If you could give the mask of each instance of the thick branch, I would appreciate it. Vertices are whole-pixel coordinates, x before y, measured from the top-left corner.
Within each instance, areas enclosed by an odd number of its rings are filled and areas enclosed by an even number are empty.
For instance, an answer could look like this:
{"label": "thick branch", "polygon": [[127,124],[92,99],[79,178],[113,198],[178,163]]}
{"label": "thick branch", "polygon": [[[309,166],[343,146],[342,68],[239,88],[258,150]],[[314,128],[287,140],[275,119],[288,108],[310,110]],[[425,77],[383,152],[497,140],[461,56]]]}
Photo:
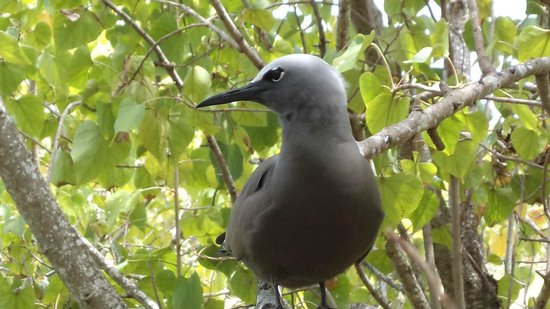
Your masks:
{"label": "thick branch", "polygon": [[124,289],[127,294],[135,299],[142,304],[145,308],[150,309],[157,309],[160,307],[142,291],[129,279],[114,266],[109,264],[105,258],[88,240],[84,238],[83,241],[85,246],[87,246],[89,251],[100,268],[108,274],[118,285]]}
{"label": "thick branch", "polygon": [[494,72],[495,70],[492,65],[488,57],[485,52],[485,47],[482,30],[480,22],[477,4],[476,0],[468,0],[469,9],[472,22],[474,42],[476,52],[479,65],[483,74],[486,75]]}
{"label": "thick branch", "polygon": [[550,272],[547,273],[547,274],[543,276],[544,280],[544,283],[540,291],[535,300],[535,303],[534,308],[537,309],[542,309],[546,308],[546,305],[550,296]]}
{"label": "thick branch", "polygon": [[264,65],[264,63],[257,52],[252,48],[248,45],[243,36],[239,30],[235,25],[231,19],[229,15],[223,6],[220,0],[210,0],[210,2],[216,11],[227,30],[231,36],[237,43],[241,52],[245,54],[258,69],[261,69]]}
{"label": "thick branch", "polygon": [[0,100],[0,153],[0,175],[19,212],[26,222],[37,240],[41,249],[82,308],[126,308],[125,304],[109,283],[93,260],[85,246],[82,238],[66,219],[50,192],[47,184],[42,177],[34,161],[16,127],[7,112],[2,101]]}
{"label": "thick branch", "polygon": [[427,108],[420,113],[413,113],[405,120],[394,125],[385,128],[376,134],[359,143],[366,158],[370,159],[376,155],[381,153],[396,145],[400,144],[410,139],[416,134],[428,129],[436,127],[442,121],[465,107],[470,105],[478,99],[487,95],[496,90],[512,84],[528,76],[540,74],[549,74],[550,70],[550,57],[544,57],[531,60],[525,63],[510,68],[503,72],[491,73],[478,82],[471,83],[463,87],[449,91],[439,102]]}
{"label": "thick branch", "polygon": [[462,254],[462,243],[461,220],[460,186],[460,180],[455,176],[450,176],[451,178],[449,184],[449,204],[451,208],[452,216],[452,263],[454,299],[456,302],[459,309],[465,308],[464,288]]}
{"label": "thick branch", "polygon": [[399,248],[398,243],[395,239],[390,238],[386,243],[386,253],[390,258],[398,275],[402,282],[408,298],[415,309],[416,308],[424,308],[429,309],[430,307],[428,302],[415,276],[411,267],[408,263],[403,253]]}
{"label": "thick branch", "polygon": [[549,86],[550,88],[549,79],[549,74],[540,74],[536,75],[536,81],[540,99],[542,107],[546,112],[550,117],[550,91]]}
{"label": "thick branch", "polygon": [[337,51],[341,50],[347,45],[348,41],[348,33],[350,18],[350,0],[340,0],[339,10],[337,19],[336,30],[336,47]]}

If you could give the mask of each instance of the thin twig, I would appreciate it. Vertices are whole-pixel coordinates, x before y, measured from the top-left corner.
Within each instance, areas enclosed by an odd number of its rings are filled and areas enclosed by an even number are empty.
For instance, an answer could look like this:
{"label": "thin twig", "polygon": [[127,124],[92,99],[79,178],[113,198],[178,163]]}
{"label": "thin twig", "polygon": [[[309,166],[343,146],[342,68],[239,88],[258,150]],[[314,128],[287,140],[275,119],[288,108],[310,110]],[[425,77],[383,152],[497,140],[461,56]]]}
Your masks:
{"label": "thin twig", "polygon": [[508,103],[526,105],[530,106],[541,107],[541,105],[540,101],[534,100],[524,99],[514,98],[500,97],[490,96],[486,96],[482,98],[486,100],[491,100],[497,102]]}
{"label": "thin twig", "polygon": [[373,298],[377,301],[380,306],[386,309],[390,309],[392,308],[382,297],[374,287],[369,281],[361,266],[361,263],[358,262],[354,265],[356,270],[359,277]]}
{"label": "thin twig", "polygon": [[366,268],[378,278],[394,289],[400,292],[404,293],[405,291],[402,285],[396,282],[376,268],[370,264],[364,261],[363,260],[362,265]]}
{"label": "thin twig", "polygon": [[239,47],[239,51],[245,54],[252,63],[260,70],[264,65],[264,63],[255,49],[251,48],[245,40],[241,32],[237,28],[231,19],[229,15],[222,4],[220,0],[210,0],[210,2],[216,11],[222,22],[227,30],[231,36],[236,42]]}
{"label": "thin twig", "polygon": [[476,0],[468,0],[468,2],[472,24],[474,41],[475,48],[479,65],[483,75],[487,75],[494,72],[495,70],[490,61],[485,51],[485,47],[481,25],[478,10],[477,4]]}
{"label": "thin twig", "polygon": [[188,14],[194,17],[209,28],[214,32],[219,35],[221,39],[229,43],[233,48],[238,50],[239,46],[236,41],[232,39],[229,35],[219,28],[209,21],[211,20],[205,18],[196,12],[188,6],[181,3],[171,1],[163,0],[152,0],[161,3],[179,7],[183,11]]}
{"label": "thin twig", "polygon": [[74,107],[79,105],[83,102],[79,100],[69,103],[61,115],[59,119],[57,130],[55,135],[51,152],[50,161],[46,178],[46,183],[50,183],[52,178],[54,168],[58,150],[59,146],[59,142],[63,130],[65,119]]}
{"label": "thin twig", "polygon": [[237,197],[237,190],[234,181],[232,177],[228,166],[216,140],[213,135],[208,135],[207,140],[219,166],[222,178],[225,183],[233,203]]}
{"label": "thin twig", "polygon": [[174,201],[175,223],[175,227],[176,261],[176,273],[177,277],[182,277],[182,258],[181,247],[182,245],[180,225],[179,200],[179,167],[176,161],[174,172]]}
{"label": "thin twig", "polygon": [[544,168],[544,167],[533,162],[527,161],[522,160],[516,157],[504,155],[494,150],[493,150],[482,144],[480,144],[481,147],[497,157],[498,158],[502,160],[507,160],[527,165],[531,167],[542,169]]}
{"label": "thin twig", "polygon": [[302,52],[306,54],[308,53],[307,50],[307,43],[305,37],[304,31],[301,26],[301,22],[299,17],[297,13],[297,9],[298,8],[294,7],[294,14],[299,32],[302,45]]}
{"label": "thin twig", "polygon": [[449,196],[449,203],[451,208],[452,216],[452,263],[454,299],[459,309],[465,309],[465,303],[463,271],[462,248],[461,217],[460,188],[460,180],[455,176],[451,175],[450,179],[448,192]]}
{"label": "thin twig", "polygon": [[322,20],[318,6],[315,0],[310,0],[310,4],[313,10],[313,14],[314,14],[318,32],[319,36],[319,43],[318,48],[319,46],[320,57],[322,58],[325,56],[326,52],[326,39],[324,30]]}
{"label": "thin twig", "polygon": [[204,23],[195,23],[197,24],[192,24],[175,30],[169,33],[164,35],[160,38],[152,45],[151,45],[134,71],[131,77],[113,91],[113,96],[118,95],[124,89],[134,80],[149,56],[155,49],[160,43],[176,34],[191,28],[207,25]]}
{"label": "thin twig", "polygon": [[139,24],[123,11],[119,9],[116,5],[109,0],[101,0],[105,5],[110,8],[126,22],[130,24],[139,35],[152,46],[155,46],[154,49],[159,61],[159,65],[165,69],[174,82],[177,88],[180,89],[183,87],[183,82],[179,76],[175,69],[175,65],[171,63],[163,52],[158,45],[155,45],[155,40],[146,32],[139,26]]}

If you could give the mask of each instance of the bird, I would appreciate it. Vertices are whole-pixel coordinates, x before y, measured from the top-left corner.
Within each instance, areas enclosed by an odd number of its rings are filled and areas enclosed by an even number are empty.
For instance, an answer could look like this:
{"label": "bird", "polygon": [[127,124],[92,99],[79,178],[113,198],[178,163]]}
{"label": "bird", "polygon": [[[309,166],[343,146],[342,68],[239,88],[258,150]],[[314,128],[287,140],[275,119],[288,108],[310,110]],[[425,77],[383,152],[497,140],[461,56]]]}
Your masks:
{"label": "bird", "polygon": [[197,104],[197,108],[239,101],[251,101],[260,103],[278,114],[282,129],[282,140],[279,154],[269,157],[256,168],[243,187],[242,191],[233,204],[225,235],[221,235],[222,247],[228,254],[241,261],[261,280],[275,286],[277,306],[284,309],[277,287],[296,288],[319,284],[321,291],[321,303],[319,308],[329,308],[326,298],[325,281],[335,277],[366,256],[373,245],[384,217],[381,201],[374,174],[369,161],[363,157],[352,133],[347,108],[346,84],[342,76],[326,62],[317,56],[306,54],[289,54],[276,59],[262,68],[254,79],[245,86],[214,95]]}

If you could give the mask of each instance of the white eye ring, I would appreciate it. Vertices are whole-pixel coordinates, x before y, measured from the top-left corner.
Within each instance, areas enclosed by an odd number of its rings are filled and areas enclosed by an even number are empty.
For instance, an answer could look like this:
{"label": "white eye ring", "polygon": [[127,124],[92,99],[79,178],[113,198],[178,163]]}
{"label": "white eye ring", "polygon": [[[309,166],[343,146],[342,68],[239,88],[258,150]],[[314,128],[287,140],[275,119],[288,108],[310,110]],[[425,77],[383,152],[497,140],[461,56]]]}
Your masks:
{"label": "white eye ring", "polygon": [[281,70],[278,76],[279,77],[275,77],[275,75],[272,79],[273,82],[277,82],[281,80],[285,74],[285,72]]}
{"label": "white eye ring", "polygon": [[280,81],[283,77],[285,73],[283,69],[278,67],[273,69],[272,69],[267,72],[265,74],[263,79],[268,80],[272,82],[276,82]]}

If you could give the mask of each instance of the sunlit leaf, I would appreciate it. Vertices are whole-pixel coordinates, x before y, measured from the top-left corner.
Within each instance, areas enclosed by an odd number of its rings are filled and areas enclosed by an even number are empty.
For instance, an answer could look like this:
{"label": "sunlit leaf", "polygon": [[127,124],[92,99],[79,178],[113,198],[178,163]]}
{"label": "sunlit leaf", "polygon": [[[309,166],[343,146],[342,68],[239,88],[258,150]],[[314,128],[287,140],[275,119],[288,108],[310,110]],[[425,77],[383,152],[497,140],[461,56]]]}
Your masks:
{"label": "sunlit leaf", "polygon": [[550,55],[550,30],[545,29],[534,26],[528,26],[520,32],[515,45],[518,52],[518,59],[522,62],[528,60],[532,58],[541,57]]}
{"label": "sunlit leaf", "polygon": [[200,279],[197,273],[193,273],[189,278],[183,277],[177,278],[174,286],[173,299],[174,308],[189,309],[199,309],[203,307],[202,302],[202,297],[203,293],[201,284]]}
{"label": "sunlit leaf", "polygon": [[76,132],[73,140],[71,156],[74,163],[76,178],[78,183],[84,183],[94,178],[102,171],[107,159],[107,145],[97,125],[91,121],[86,121],[81,123]]}

